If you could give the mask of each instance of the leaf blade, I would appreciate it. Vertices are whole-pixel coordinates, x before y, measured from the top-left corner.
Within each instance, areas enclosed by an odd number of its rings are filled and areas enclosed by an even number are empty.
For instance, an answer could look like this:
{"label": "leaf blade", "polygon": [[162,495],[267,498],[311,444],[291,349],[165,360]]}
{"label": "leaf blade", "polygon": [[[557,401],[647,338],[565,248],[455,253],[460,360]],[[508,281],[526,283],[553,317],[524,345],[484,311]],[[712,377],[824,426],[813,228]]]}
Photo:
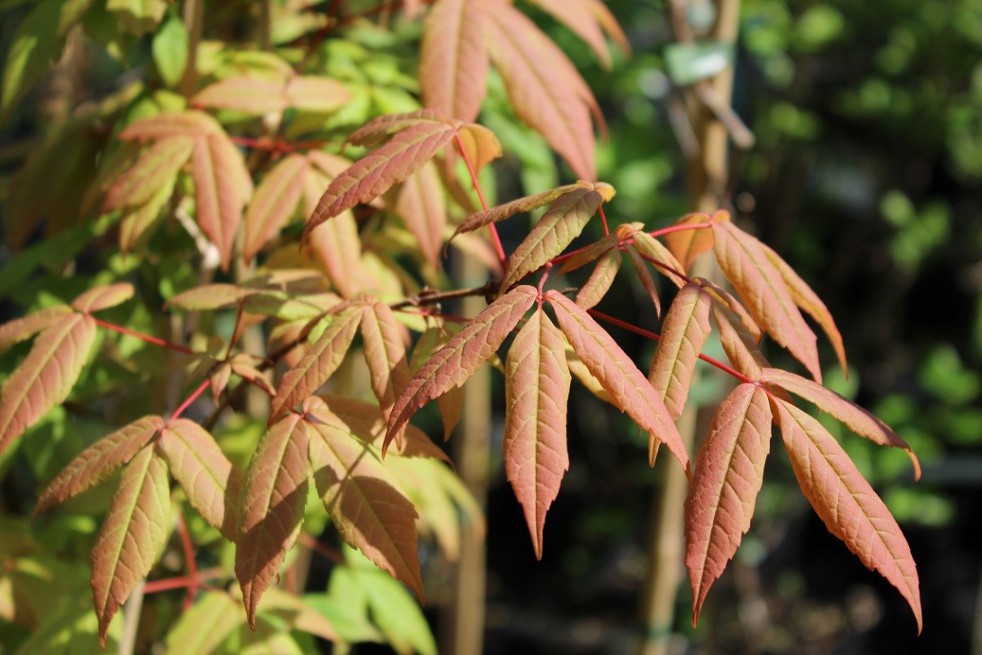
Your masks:
{"label": "leaf blade", "polygon": [[363,308],[360,326],[361,330],[365,360],[369,370],[371,387],[379,403],[382,415],[387,422],[395,401],[408,385],[411,378],[406,352],[405,344],[408,338],[405,328],[399,324],[388,305],[377,302]]}
{"label": "leaf blade", "polygon": [[420,58],[419,74],[424,106],[438,110],[448,116],[467,122],[473,121],[477,116],[486,91],[485,81],[489,72],[490,62],[484,43],[484,14],[481,3],[465,0],[441,0],[434,4],[425,22]]}
{"label": "leaf blade", "polygon": [[266,174],[250,202],[245,215],[244,226],[243,256],[247,262],[251,261],[264,245],[276,236],[296,209],[304,189],[304,181],[310,165],[309,160],[301,155],[291,154],[280,161]]}
{"label": "leaf blade", "polygon": [[665,318],[648,378],[654,388],[661,393],[670,416],[675,420],[679,418],[685,405],[692,377],[698,357],[711,331],[709,316],[711,301],[696,284],[687,284],[678,293]]}

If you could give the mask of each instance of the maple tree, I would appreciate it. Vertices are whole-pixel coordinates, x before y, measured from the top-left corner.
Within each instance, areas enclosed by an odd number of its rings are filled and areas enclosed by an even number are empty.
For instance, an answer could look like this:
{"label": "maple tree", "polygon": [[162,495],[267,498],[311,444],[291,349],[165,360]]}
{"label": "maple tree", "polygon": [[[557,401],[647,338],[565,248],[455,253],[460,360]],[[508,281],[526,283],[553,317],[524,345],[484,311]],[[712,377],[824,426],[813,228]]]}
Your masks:
{"label": "maple tree", "polygon": [[[416,531],[432,534],[448,556],[454,555],[460,521],[481,521],[441,448],[410,420],[434,400],[448,436],[460,416],[454,393],[488,362],[499,364],[505,380],[504,467],[527,523],[535,555],[543,557],[545,520],[567,469],[567,405],[572,378],[628,416],[647,434],[651,466],[663,445],[689,478],[685,558],[693,593],[692,622],[748,530],[776,425],[802,491],[832,533],[903,595],[921,628],[917,570],[897,522],[827,429],[797,404],[804,400],[876,444],[911,450],[889,427],[860,407],[822,386],[817,338],[805,314],[826,334],[843,369],[847,366],[842,338],[826,305],[777,253],[732,222],[728,211],[688,215],[664,227],[618,219],[612,231],[605,211],[616,210],[616,189],[595,178],[594,129],[603,122],[593,94],[564,53],[520,10],[505,0],[448,0],[404,4],[405,18],[424,22],[419,60],[420,105],[393,112],[371,107],[367,121],[345,118],[360,81],[335,79],[323,45],[334,31],[356,21],[286,3],[271,20],[294,25],[266,52],[227,42],[212,49],[164,2],[98,8],[49,0],[31,10],[19,36],[54,15],[59,40],[74,29],[101,43],[107,37],[94,28],[99,10],[120,18],[116,42],[152,31],[158,87],[129,86],[75,116],[28,160],[12,200],[11,242],[24,242],[44,218],[49,233],[91,223],[117,238],[120,253],[142,253],[153,267],[156,244],[180,228],[179,253],[196,248],[205,275],[167,293],[165,308],[140,283],[139,265],[115,266],[68,302],[48,302],[0,326],[0,350],[25,350],[0,391],[0,454],[15,449],[29,430],[66,400],[97,354],[119,361],[124,339],[183,358],[185,398],[109,432],[77,453],[43,486],[34,511],[39,515],[119,475],[105,518],[92,547],[91,584],[99,638],[105,644],[119,608],[159,565],[161,553],[176,532],[188,572],[172,583],[187,590],[184,614],[166,640],[175,648],[191,638],[217,646],[243,619],[207,636],[193,632],[194,622],[238,606],[257,639],[270,639],[278,611],[295,629],[340,642],[381,639],[371,628],[359,633],[273,586],[312,514],[307,498],[314,495],[355,563],[361,556],[424,598]],[[517,117],[540,133],[580,181],[491,206],[482,189],[481,174],[503,151],[496,135],[477,121],[493,65]],[[699,359],[735,380],[698,451],[690,454],[676,427]],[[567,26],[609,66],[608,37],[626,48],[626,39],[603,2],[533,2]],[[625,257],[662,321],[659,335],[594,309],[612,287]],[[80,131],[94,132],[97,171],[78,164],[72,205],[38,192],[47,167]],[[232,563],[212,575],[238,581],[238,591],[203,589],[183,501],[210,527],[198,532],[234,545]],[[44,70],[53,42],[21,40],[8,59],[0,111],[7,112]],[[244,456],[234,457],[220,429],[249,388],[263,395],[265,429]],[[161,336],[101,317],[137,302],[146,314],[184,320],[190,334]],[[446,251],[486,264],[488,283],[459,289],[440,272]],[[626,329],[658,342],[647,375],[604,326]],[[515,248],[506,253],[496,224],[536,210],[545,210]],[[362,395],[332,388],[338,371],[360,357],[368,372]],[[761,343],[765,335],[800,362],[808,376],[770,366]],[[485,296],[488,307],[471,318],[444,313],[442,304],[466,296]],[[715,257],[734,293],[691,272],[702,257]],[[368,565],[354,563],[339,583],[377,589]],[[593,243],[571,247],[591,221],[600,221],[604,236]],[[715,330],[729,363],[701,352]],[[391,632],[383,636],[400,650],[426,649]],[[166,578],[145,582],[144,591],[169,589]]]}

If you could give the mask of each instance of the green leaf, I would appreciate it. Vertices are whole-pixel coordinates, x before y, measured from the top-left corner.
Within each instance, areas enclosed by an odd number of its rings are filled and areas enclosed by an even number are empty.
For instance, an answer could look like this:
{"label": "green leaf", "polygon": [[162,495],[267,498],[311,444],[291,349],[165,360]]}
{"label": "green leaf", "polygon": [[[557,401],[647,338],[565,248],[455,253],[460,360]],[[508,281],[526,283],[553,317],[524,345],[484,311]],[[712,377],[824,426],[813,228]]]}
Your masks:
{"label": "green leaf", "polygon": [[155,65],[163,81],[170,87],[175,87],[182,78],[187,64],[189,44],[189,34],[182,20],[177,15],[171,15],[154,37],[152,44],[152,53]]}
{"label": "green leaf", "polygon": [[58,27],[63,0],[48,0],[37,5],[17,28],[5,65],[0,102],[0,122],[5,122],[11,109],[24,93],[46,73],[53,60],[59,55],[64,44],[64,39],[59,33]]}

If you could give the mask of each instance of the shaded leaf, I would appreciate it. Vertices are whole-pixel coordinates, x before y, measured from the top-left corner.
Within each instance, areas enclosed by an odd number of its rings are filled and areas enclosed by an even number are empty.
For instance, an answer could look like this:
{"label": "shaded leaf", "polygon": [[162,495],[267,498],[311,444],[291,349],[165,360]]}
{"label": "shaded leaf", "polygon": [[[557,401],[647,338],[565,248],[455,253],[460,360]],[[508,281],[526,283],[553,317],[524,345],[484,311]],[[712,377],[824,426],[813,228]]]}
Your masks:
{"label": "shaded leaf", "polygon": [[696,284],[688,284],[680,290],[668,311],[662,325],[661,334],[648,377],[652,385],[663,397],[669,414],[674,421],[678,419],[686,403],[688,393],[698,357],[711,331],[709,320],[711,300]]}
{"label": "shaded leaf", "polygon": [[362,309],[361,330],[365,360],[369,370],[371,387],[379,403],[382,415],[387,421],[397,397],[399,397],[408,385],[411,377],[406,354],[407,331],[396,319],[391,310],[386,304],[377,302]]}
{"label": "shaded leaf", "polygon": [[756,380],[760,377],[762,370],[769,365],[752,334],[748,331],[738,315],[725,304],[713,302],[713,315],[719,330],[719,335],[722,347],[728,358],[736,370],[750,378]]}
{"label": "shaded leaf", "polygon": [[640,281],[643,288],[652,302],[657,316],[661,316],[661,306],[659,293],[656,284],[641,255],[632,246],[628,246],[625,250]]}
{"label": "shaded leaf", "polygon": [[133,457],[125,468],[103,524],[92,550],[92,577],[91,582],[96,613],[99,619],[100,639],[104,642],[109,623],[122,604],[147,575],[155,564],[170,532],[170,495],[166,462],[150,447],[146,447]]}
{"label": "shaded leaf", "polygon": [[462,384],[478,370],[495,352],[539,295],[535,288],[527,286],[520,286],[499,297],[428,359],[396,401],[389,418],[383,452],[415,412],[429,401]]}
{"label": "shaded leaf", "polygon": [[317,489],[332,520],[344,540],[359,550],[378,566],[409,586],[419,598],[423,599],[422,584],[416,548],[417,544],[415,527],[416,511],[399,489],[395,480],[369,446],[352,435],[341,421],[332,415],[325,404],[319,398],[312,398],[305,406],[305,425],[309,433],[310,460]]}
{"label": "shaded leaf", "polygon": [[153,37],[151,49],[155,66],[166,85],[175,88],[182,78],[187,64],[189,49],[190,36],[186,27],[180,17],[172,15],[164,23],[160,29]]}
{"label": "shaded leaf", "polygon": [[[461,154],[470,162],[476,173],[480,173],[487,164],[503,155],[501,144],[493,132],[481,125],[471,123],[460,127],[458,134],[458,146],[461,150]],[[457,149],[448,149],[448,161],[452,166],[455,162],[458,153]]]}
{"label": "shaded leaf", "polygon": [[772,417],[766,393],[755,384],[741,384],[722,402],[713,420],[707,439],[699,451],[685,510],[686,553],[685,562],[689,573],[693,596],[693,626],[697,623],[700,611],[708,591],[735,553],[751,522],[758,493],[761,487],[765,460],[769,450]]}
{"label": "shaded leaf", "polygon": [[246,261],[251,261],[264,245],[276,236],[296,209],[304,189],[304,181],[311,162],[305,157],[297,154],[291,154],[283,159],[270,169],[256,189],[245,215],[244,226],[243,256]]}
{"label": "shaded leaf", "polygon": [[611,287],[621,266],[622,258],[620,251],[611,250],[600,258],[590,275],[577,294],[575,302],[585,309],[590,309],[600,302]]}
{"label": "shaded leaf", "polygon": [[445,115],[470,123],[477,117],[486,92],[486,81],[490,66],[488,54],[485,48],[483,3],[470,0],[439,0],[433,6],[425,22],[420,56],[419,76],[424,106],[438,110]]}
{"label": "shaded leaf", "polygon": [[[362,264],[362,248],[355,219],[351,211],[346,210],[329,221],[324,222],[312,232],[310,239],[310,249],[323,267],[327,271],[332,282],[339,292],[346,297],[353,297],[371,283],[372,279]],[[324,178],[318,173],[310,172],[305,180],[305,207],[310,208],[316,207],[316,202],[322,192]]]}
{"label": "shaded leaf", "polygon": [[237,515],[233,503],[237,502],[241,483],[238,472],[220,449],[212,436],[198,424],[186,419],[180,418],[168,422],[156,443],[157,450],[168,462],[170,471],[183,490],[189,502],[208,523],[219,530],[227,538],[233,541],[237,538]]}
{"label": "shaded leaf", "polygon": [[919,478],[921,473],[919,461],[908,444],[883,422],[874,415],[833,391],[813,381],[783,370],[765,367],[758,382],[768,385],[772,385],[805,399],[843,423],[855,433],[880,445],[896,447],[905,450],[911,459],[915,469],[915,479]]}
{"label": "shaded leaf", "polygon": [[445,224],[447,219],[447,211],[443,187],[434,162],[429,162],[417,172],[404,181],[399,190],[393,210],[403,221],[416,239],[425,258],[435,267],[439,268],[440,252]]}
{"label": "shaded leaf", "polygon": [[564,24],[585,42],[597,56],[605,68],[609,69],[612,65],[601,25],[594,10],[594,0],[530,0],[536,5]]}
{"label": "shaded leaf", "polygon": [[237,229],[242,218],[242,210],[251,193],[251,181],[241,155],[224,134],[214,134],[197,138],[191,160],[191,168],[195,186],[196,218],[201,229],[217,247],[221,256],[223,270],[227,270],[230,263]]}
{"label": "shaded leaf", "polygon": [[134,293],[134,287],[129,283],[116,283],[111,285],[99,286],[80,294],[71,304],[74,309],[87,314],[109,308],[120,304],[130,299]]}
{"label": "shaded leaf", "polygon": [[555,310],[559,325],[576,354],[609,393],[615,406],[627,414],[643,429],[649,433],[649,460],[652,464],[659,443],[665,442],[687,472],[689,466],[688,455],[677,429],[660,396],[621,348],[599,324],[583,309],[557,291],[551,290],[545,296]]}
{"label": "shaded leaf", "polygon": [[30,338],[36,334],[64,320],[66,316],[72,313],[71,308],[67,305],[56,305],[35,311],[25,316],[0,325],[0,353],[4,352],[14,345]]}
{"label": "shaded leaf", "polygon": [[499,294],[562,252],[581,232],[591,217],[595,214],[603,199],[599,193],[591,189],[578,188],[558,198],[509,257],[506,268],[506,274],[500,285]]}
{"label": "shaded leaf", "polygon": [[547,511],[557,496],[564,473],[569,467],[566,439],[567,404],[571,379],[565,356],[566,340],[540,308],[532,316],[516,336],[507,356],[505,397],[506,415],[503,446],[505,472],[525,515],[537,559],[541,559],[543,547],[543,533]]}
{"label": "shaded leaf", "polygon": [[531,20],[507,2],[486,3],[488,19],[485,23],[491,58],[504,81],[506,90],[517,115],[535,129],[569,164],[576,175],[587,180],[596,179],[593,129],[591,113],[596,107],[596,102],[586,84],[562,51],[539,30]]}
{"label": "shaded leaf", "polygon": [[568,343],[566,345],[566,354],[567,366],[574,377],[589,391],[599,399],[605,402],[613,404],[614,402],[611,396],[603,387],[602,383],[594,376]]}
{"label": "shaded leaf", "polygon": [[884,576],[906,599],[916,618],[919,634],[922,627],[922,619],[918,575],[907,541],[890,512],[836,441],[819,422],[792,404],[774,399],[772,404],[795,475],[804,494],[831,533],[845,542],[850,551],[857,555],[864,565]]}
{"label": "shaded leaf", "polygon": [[280,569],[286,554],[299,534],[307,492],[309,467],[307,431],[299,415],[290,413],[270,428],[260,442],[247,471],[243,490],[235,562],[235,574],[240,584],[250,626],[255,627],[258,602]]}
{"label": "shaded leaf", "polygon": [[[346,425],[351,433],[375,448],[380,449],[385,436],[386,422],[378,406],[344,396],[330,395],[319,396],[326,404],[331,412]],[[394,441],[389,448],[389,453],[408,458],[430,458],[449,463],[449,459],[445,452],[438,446],[420,429],[412,425],[406,425],[404,438]]]}
{"label": "shaded leaf", "polygon": [[[713,230],[700,228],[672,232],[664,235],[665,242],[670,251],[683,267],[680,272],[688,272],[694,262],[699,256],[712,249],[714,244]],[[718,212],[713,216],[703,213],[695,213],[684,216],[675,222],[674,225],[691,225],[703,223],[709,223],[715,220],[722,220],[729,221],[729,212]]]}
{"label": "shaded leaf", "polygon": [[720,266],[741,297],[747,301],[750,314],[779,344],[787,348],[809,371],[815,380],[821,381],[821,374],[815,336],[802,317],[780,273],[761,248],[761,243],[728,222],[714,222],[712,226],[716,256]]}
{"label": "shaded leaf", "polygon": [[109,187],[104,202],[104,210],[110,211],[127,207],[134,207],[147,203],[158,191],[161,187],[170,183],[191,156],[195,143],[194,139],[188,136],[175,136],[157,140],[150,148]]}
{"label": "shaded leaf", "polygon": [[7,380],[0,395],[0,453],[37,421],[49,410],[66,399],[81,372],[96,336],[96,324],[91,316],[80,314],[73,314],[49,327],[38,336],[27,356]]}
{"label": "shaded leaf", "polygon": [[291,369],[283,376],[276,395],[272,401],[269,424],[273,424],[302,401],[311,396],[322,386],[341,363],[353,340],[362,316],[361,308],[348,308],[332,318],[330,324],[319,339],[309,345],[304,356],[296,366]]}
{"label": "shaded leaf", "polygon": [[58,0],[48,0],[38,3],[22,21],[13,36],[5,64],[0,102],[0,122],[5,122],[13,106],[28,89],[41,79],[63,48],[64,39],[58,28],[62,2]]}
{"label": "shaded leaf", "polygon": [[173,194],[176,178],[173,178],[159,187],[156,193],[144,204],[138,207],[132,208],[120,219],[119,241],[120,249],[124,252],[129,252],[145,243],[161,216],[161,212]]}
{"label": "shaded leaf", "polygon": [[313,230],[323,222],[358,204],[367,202],[380,196],[395,184],[404,180],[417,171],[453,138],[454,128],[444,123],[426,122],[411,126],[400,132],[390,140],[358,161],[332,181],[307,222],[303,237],[305,243]]}

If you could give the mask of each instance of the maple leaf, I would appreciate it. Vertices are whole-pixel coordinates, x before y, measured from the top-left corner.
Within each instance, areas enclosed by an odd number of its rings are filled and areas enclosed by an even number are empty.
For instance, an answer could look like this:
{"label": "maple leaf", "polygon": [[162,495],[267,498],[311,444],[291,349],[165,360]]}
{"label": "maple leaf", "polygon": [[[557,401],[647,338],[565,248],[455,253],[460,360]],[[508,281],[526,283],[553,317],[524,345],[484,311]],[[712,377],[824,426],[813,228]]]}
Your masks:
{"label": "maple leaf", "polygon": [[302,401],[311,396],[322,386],[341,363],[353,340],[363,313],[360,307],[349,308],[330,318],[330,324],[318,340],[309,345],[306,353],[297,365],[292,368],[283,376],[276,395],[272,401],[269,424],[272,425]]}
{"label": "maple leaf", "polygon": [[499,294],[560,253],[578,236],[603,201],[601,194],[592,189],[578,188],[557,198],[510,256],[506,266],[506,274],[499,288]]}
{"label": "maple leaf", "polygon": [[807,400],[840,421],[856,434],[878,444],[903,449],[911,459],[915,472],[915,479],[919,479],[921,472],[919,461],[908,444],[883,422],[874,415],[833,391],[817,383],[790,372],[772,368],[764,368],[758,381],[769,386],[777,387]]}
{"label": "maple leaf", "polygon": [[407,331],[396,319],[391,310],[386,304],[377,302],[366,306],[362,309],[361,330],[365,360],[369,370],[371,386],[380,406],[382,415],[387,421],[396,399],[408,385],[411,375],[406,355]]}
{"label": "maple leaf", "polygon": [[162,114],[139,120],[129,125],[120,132],[119,139],[126,141],[140,141],[164,139],[169,137],[182,136],[197,137],[224,133],[221,125],[212,117],[202,111],[186,111],[182,112]]}
{"label": "maple leaf", "polygon": [[451,238],[463,233],[474,231],[491,223],[504,220],[516,214],[530,211],[534,209],[551,203],[563,195],[582,188],[590,188],[589,183],[579,182],[575,184],[561,186],[535,195],[520,198],[492,208],[473,214],[457,227]]}
{"label": "maple leaf", "polygon": [[659,293],[653,277],[644,260],[637,250],[631,246],[627,246],[625,251],[644,289],[655,308],[656,316],[660,316],[661,312],[661,306]]}
{"label": "maple leaf", "polygon": [[904,596],[915,616],[919,635],[922,628],[922,615],[917,571],[908,544],[895,520],[885,505],[836,441],[818,421],[790,403],[773,398],[771,402],[796,477],[804,494],[831,533],[840,539],[869,569],[879,572]]}
{"label": "maple leaf", "polygon": [[417,538],[414,524],[417,514],[412,504],[399,489],[398,484],[369,445],[351,434],[346,425],[331,414],[326,404],[318,398],[310,398],[304,406],[304,425],[308,431],[310,461],[317,490],[333,522],[344,540],[364,554],[377,565],[407,585],[422,599],[422,583],[417,554]]}
{"label": "maple leaf", "polygon": [[195,143],[192,137],[180,135],[161,139],[155,142],[149,149],[108,188],[104,203],[104,210],[110,211],[127,207],[135,207],[147,203],[157,192],[159,188],[170,183],[191,156]]}
{"label": "maple leaf", "polygon": [[529,286],[519,286],[498,298],[474,318],[466,327],[456,334],[441,348],[432,355],[415,375],[393,406],[388,423],[383,452],[415,412],[427,402],[462,384],[478,370],[495,352],[539,295],[536,289]]}
{"label": "maple leaf", "polygon": [[743,535],[749,528],[757,496],[762,483],[765,458],[769,451],[772,418],[767,393],[757,385],[747,383],[737,386],[721,404],[715,416],[707,438],[698,454],[695,470],[686,503],[685,521],[686,547],[685,563],[689,573],[693,596],[693,626],[697,623],[701,607],[710,588],[737,550]]}
{"label": "maple leaf", "polygon": [[637,252],[650,261],[660,263],[663,267],[658,267],[662,272],[666,273],[668,278],[680,288],[686,284],[686,279],[678,275],[674,275],[670,272],[684,273],[685,269],[668,248],[649,234],[640,230],[632,233],[632,243]]}
{"label": "maple leaf", "polygon": [[604,34],[605,29],[625,52],[630,51],[626,37],[605,5],[600,0],[530,0],[536,5],[564,24],[585,42],[595,53],[605,68],[611,68],[611,61]]}
{"label": "maple leaf", "polygon": [[152,440],[165,424],[160,416],[145,416],[100,439],[82,451],[52,480],[41,494],[33,513],[34,517],[49,508],[81,493],[99,484],[109,478],[116,470],[125,465]]}
{"label": "maple leaf", "polygon": [[759,379],[763,368],[770,366],[752,334],[748,331],[738,315],[730,309],[728,305],[714,302],[712,308],[714,319],[718,327],[719,336],[723,350],[737,371],[752,379]]}
{"label": "maple leaf", "polygon": [[534,128],[569,164],[576,175],[588,181],[596,178],[592,113],[599,115],[595,99],[584,81],[563,52],[542,33],[529,18],[506,2],[488,2],[484,4],[487,18],[484,27],[491,59],[501,76],[516,114]]}
{"label": "maple leaf", "polygon": [[435,267],[439,268],[440,248],[447,217],[447,211],[443,188],[437,168],[433,162],[428,162],[418,171],[403,182],[391,207],[392,211],[401,218],[416,239],[425,258]]}
{"label": "maple leaf", "polygon": [[808,370],[815,380],[821,381],[821,369],[819,364],[816,337],[802,317],[780,273],[760,246],[760,242],[728,222],[713,222],[712,227],[716,257],[722,269],[741,297],[747,301],[750,314],[779,344],[787,348]]}
{"label": "maple leaf", "polygon": [[563,261],[558,274],[564,274],[580,268],[597,260],[608,253],[620,244],[621,240],[620,234],[613,233],[605,236],[581,250],[575,251],[567,258]]}
{"label": "maple leaf", "polygon": [[[456,138],[460,155],[470,162],[476,174],[480,173],[487,164],[503,155],[501,143],[492,131],[479,124],[470,123],[460,126]],[[448,170],[452,170],[457,160],[458,154],[458,148],[452,148],[447,151]]]}
{"label": "maple leaf", "polygon": [[13,441],[41,418],[49,409],[65,400],[81,372],[96,337],[96,325],[94,319],[86,314],[74,313],[46,328],[37,336],[29,353],[7,380],[0,392],[0,453],[7,449]]}
{"label": "maple leaf", "polygon": [[299,415],[291,413],[273,425],[262,438],[247,470],[243,489],[235,561],[235,574],[240,584],[250,626],[255,627],[258,604],[263,594],[276,576],[288,550],[292,547],[300,531],[308,484],[308,433]]}
{"label": "maple leaf", "polygon": [[276,236],[296,209],[304,189],[304,180],[311,164],[308,158],[297,154],[291,154],[283,159],[270,169],[256,189],[245,215],[244,226],[243,257],[247,262],[251,261],[267,242]]}
{"label": "maple leaf", "polygon": [[196,218],[202,230],[217,247],[221,258],[223,270],[227,270],[231,261],[236,232],[242,217],[242,210],[252,193],[252,182],[241,155],[223,132],[196,138],[191,160],[191,171],[195,186]]}
{"label": "maple leaf", "polygon": [[[350,432],[376,449],[381,449],[386,429],[386,420],[378,406],[344,396],[330,395],[323,395],[318,397],[324,401],[331,413],[345,424]],[[406,424],[403,438],[393,441],[388,453],[413,459],[417,457],[435,459],[449,463],[449,459],[445,452],[438,446],[421,430],[410,424]]]}
{"label": "maple leaf", "polygon": [[424,105],[465,122],[473,121],[477,116],[486,92],[486,81],[489,71],[489,57],[485,47],[483,2],[471,0],[439,0],[433,6],[426,20],[420,53],[419,76]]}
{"label": "maple leaf", "polygon": [[586,309],[590,309],[600,302],[612,285],[621,266],[622,258],[620,251],[609,251],[599,259],[587,281],[583,284],[576,296],[575,303]]}
{"label": "maple leaf", "polygon": [[547,511],[558,494],[562,478],[569,465],[566,443],[567,404],[571,377],[565,354],[566,340],[540,308],[532,316],[516,336],[507,356],[505,398],[506,416],[503,445],[505,471],[526,518],[537,559],[542,559],[543,533]]}
{"label": "maple leaf", "polygon": [[126,466],[92,550],[92,573],[91,584],[96,612],[99,622],[99,635],[103,645],[110,622],[122,604],[148,573],[156,562],[169,534],[170,494],[166,461],[156,454],[154,448],[147,446],[134,456]]}
{"label": "maple leaf", "polygon": [[55,305],[31,313],[25,316],[0,325],[0,353],[4,352],[17,343],[28,339],[65,319],[72,311],[68,305]]}
{"label": "maple leaf", "polygon": [[350,134],[346,141],[354,144],[369,147],[373,147],[395,134],[411,127],[427,124],[445,125],[452,127],[456,126],[457,122],[450,119],[441,111],[434,109],[423,109],[412,112],[382,115],[370,121]]}
{"label": "maple leaf", "polygon": [[218,529],[224,536],[233,541],[238,537],[236,508],[229,504],[237,502],[240,486],[239,473],[232,465],[209,433],[196,423],[186,419],[180,418],[167,423],[156,442],[157,451],[166,459],[173,476],[183,489],[189,502],[209,524]]}
{"label": "maple leaf", "polygon": [[557,291],[552,290],[545,295],[554,310],[560,327],[577,355],[609,394],[615,407],[626,413],[643,429],[649,434],[649,462],[653,464],[653,459],[659,443],[665,442],[686,471],[690,468],[688,454],[676,427],[661,397],[609,334],[583,309]]}
{"label": "maple leaf", "polygon": [[698,357],[711,331],[709,320],[711,300],[696,284],[687,284],[677,294],[663,322],[661,334],[648,376],[653,387],[660,392],[665,401],[666,408],[673,420],[677,420],[681,414],[686,402],[691,381]]}
{"label": "maple leaf", "polygon": [[[682,265],[680,272],[688,272],[694,262],[699,256],[713,248],[714,242],[714,231],[707,229],[690,229],[671,232],[663,236],[669,250]],[[730,222],[730,216],[728,212],[720,211],[711,216],[705,213],[695,213],[686,215],[676,221],[673,225],[677,226],[710,223],[715,221]]]}
{"label": "maple leaf", "polygon": [[314,229],[322,223],[357,205],[377,198],[394,185],[404,180],[417,171],[453,138],[455,131],[454,127],[445,123],[428,121],[413,125],[399,132],[388,141],[358,161],[347,170],[335,178],[322,196],[312,215],[308,218],[301,242],[306,243]]}
{"label": "maple leaf", "polygon": [[134,293],[134,287],[128,283],[117,283],[110,285],[98,286],[83,293],[72,301],[71,306],[77,311],[87,314],[116,306],[130,299]]}
{"label": "maple leaf", "polygon": [[[351,211],[346,210],[313,230],[309,241],[311,250],[329,276],[334,285],[342,295],[349,298],[356,295],[371,284],[372,278],[362,264],[362,248],[355,219]],[[304,202],[306,213],[312,213],[325,185],[329,183],[327,178],[316,171],[309,171],[304,181]]]}

